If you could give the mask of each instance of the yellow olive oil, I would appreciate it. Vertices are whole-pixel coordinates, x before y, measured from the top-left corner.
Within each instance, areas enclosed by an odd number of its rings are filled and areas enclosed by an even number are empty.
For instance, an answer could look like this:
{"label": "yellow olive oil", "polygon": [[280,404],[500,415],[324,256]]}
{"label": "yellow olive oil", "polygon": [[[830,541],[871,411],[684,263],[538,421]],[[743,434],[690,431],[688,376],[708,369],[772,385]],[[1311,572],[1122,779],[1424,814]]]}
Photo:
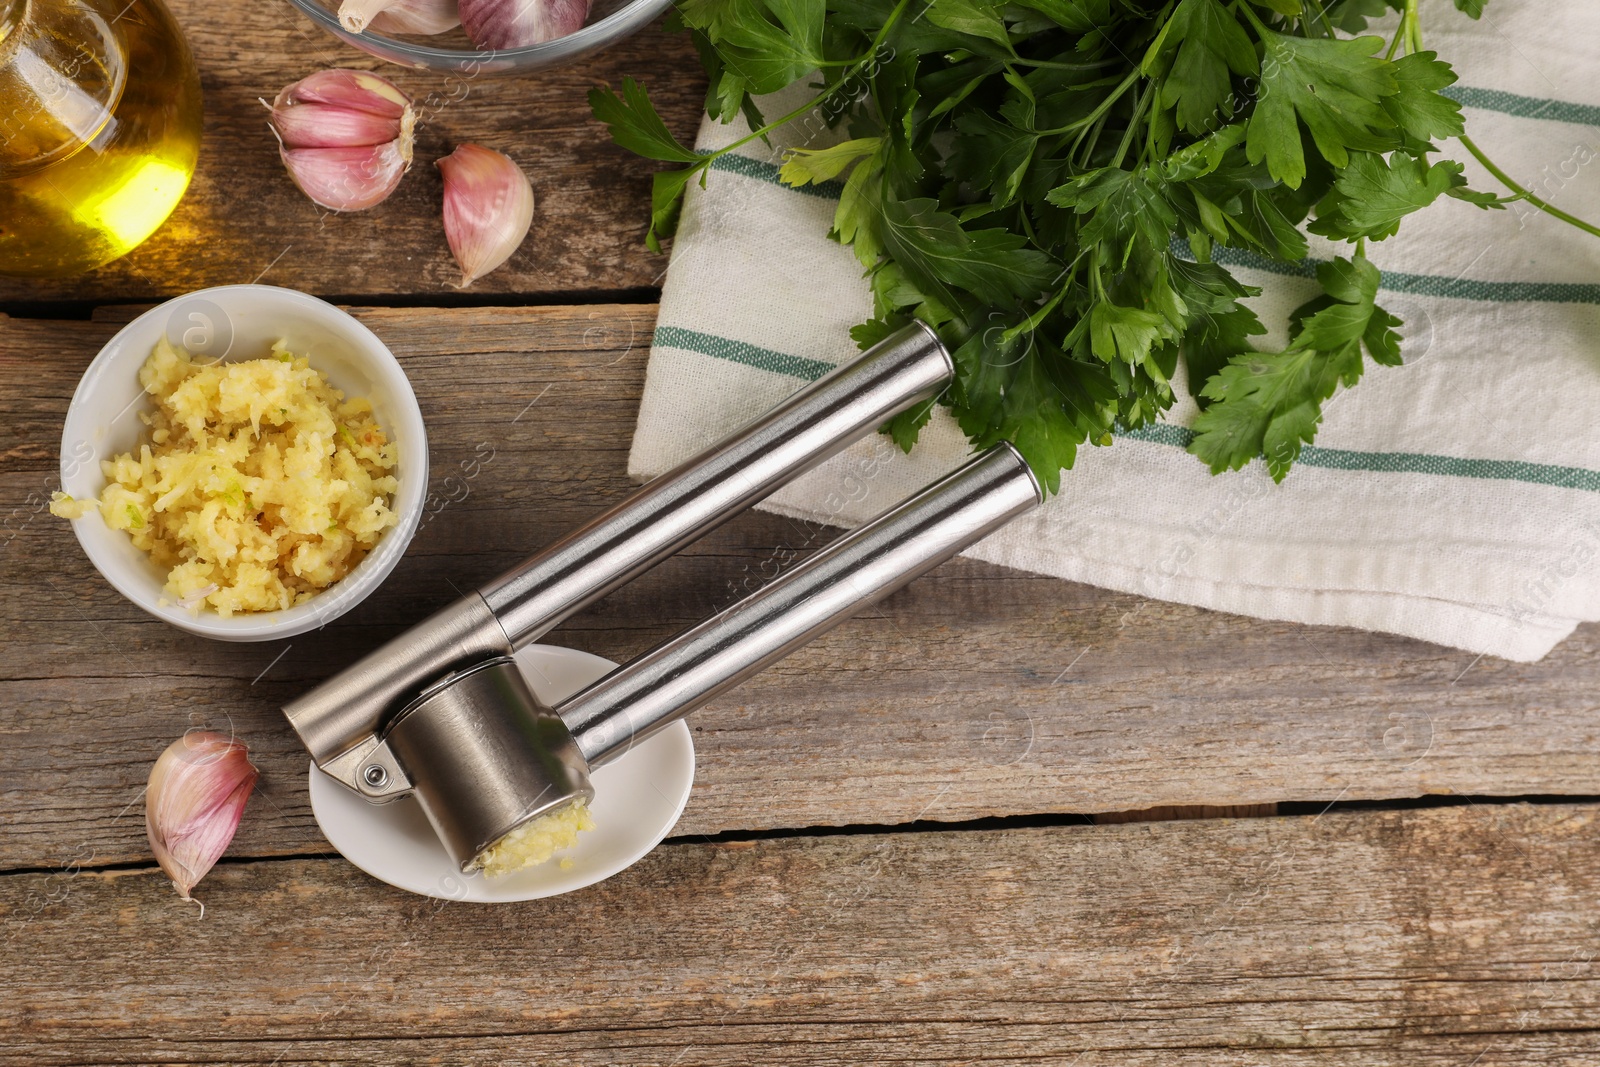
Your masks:
{"label": "yellow olive oil", "polygon": [[146,239],[165,221],[184,194],[195,168],[201,136],[200,86],[193,58],[173,17],[157,0],[0,0],[0,33],[0,195],[0,275],[65,276],[93,269],[126,253]]}

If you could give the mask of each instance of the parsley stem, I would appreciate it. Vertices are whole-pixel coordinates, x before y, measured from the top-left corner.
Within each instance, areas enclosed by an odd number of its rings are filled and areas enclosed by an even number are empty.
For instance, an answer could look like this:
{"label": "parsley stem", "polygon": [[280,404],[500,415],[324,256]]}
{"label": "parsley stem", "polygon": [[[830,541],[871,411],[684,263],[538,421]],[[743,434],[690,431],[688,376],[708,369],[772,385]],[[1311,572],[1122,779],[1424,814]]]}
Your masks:
{"label": "parsley stem", "polygon": [[866,53],[848,60],[820,61],[816,63],[817,68],[832,67],[856,67],[869,62],[877,53],[887,35],[910,1],[902,0],[889,15]]}
{"label": "parsley stem", "polygon": [[1422,42],[1420,18],[1417,6],[1417,0],[1407,0],[1407,7],[1406,14],[1403,20],[1407,37],[1407,47],[1408,53],[1414,53],[1422,50]]}
{"label": "parsley stem", "polygon": [[1385,61],[1390,62],[1394,61],[1398,53],[1400,45],[1405,36],[1405,29],[1403,15],[1401,22],[1385,53]]}
{"label": "parsley stem", "polygon": [[1067,281],[1054,295],[1031,314],[1018,323],[1005,330],[1000,337],[1001,344],[1008,343],[1020,336],[1035,332],[1062,301],[1070,289],[1070,276]]}
{"label": "parsley stem", "polygon": [[1145,111],[1157,88],[1153,83],[1138,95],[1133,112],[1111,165],[1120,167],[1130,148],[1135,134],[1140,125]]}
{"label": "parsley stem", "polygon": [[909,3],[909,0],[900,0],[886,18],[884,23],[874,38],[871,47],[860,62],[864,63],[870,60],[882,46],[890,31],[897,22]]}
{"label": "parsley stem", "polygon": [[1096,121],[1094,125],[1083,130],[1073,144],[1069,157],[1077,153],[1082,144],[1082,154],[1079,160],[1079,166],[1084,168],[1088,167],[1108,117],[1106,113],[1102,113]]}
{"label": "parsley stem", "polygon": [[[1330,21],[1325,8],[1319,0],[1306,0],[1317,18],[1321,21],[1326,32],[1326,36],[1331,39],[1336,36],[1334,29]],[[1312,36],[1311,32],[1312,28],[1311,22],[1302,18],[1302,26],[1307,32],[1308,37]]]}
{"label": "parsley stem", "polygon": [[1261,41],[1265,42],[1268,34],[1271,32],[1254,11],[1249,2],[1235,4],[1234,9],[1242,12],[1257,31],[1258,37]]}
{"label": "parsley stem", "polygon": [[815,107],[829,96],[831,92],[824,92],[778,120],[766,124],[744,137],[737,140],[722,148],[709,153],[696,165],[707,170],[712,161],[752,141],[763,137],[800,117]]}
{"label": "parsley stem", "polygon": [[1524,188],[1486,156],[1468,136],[1463,135],[1458,138],[1468,152],[1500,182],[1519,197],[1538,209],[1589,234],[1600,237],[1600,229],[1563,211]]}
{"label": "parsley stem", "polygon": [[1392,61],[1398,52],[1400,45],[1405,42],[1407,54],[1421,50],[1421,34],[1418,16],[1418,0],[1406,0],[1400,22],[1395,36],[1391,42],[1385,56],[1386,61]]}
{"label": "parsley stem", "polygon": [[1136,67],[1125,77],[1111,93],[1106,96],[1094,110],[1083,118],[1056,129],[1030,131],[1038,137],[1054,136],[1069,133],[1093,124],[1141,77],[1141,71]]}
{"label": "parsley stem", "polygon": [[1015,56],[1007,62],[1041,68],[1075,71],[1086,71],[1117,65],[1121,61],[1117,59],[1109,59],[1083,63],[1073,63],[1057,61],[1036,59],[1020,56]]}

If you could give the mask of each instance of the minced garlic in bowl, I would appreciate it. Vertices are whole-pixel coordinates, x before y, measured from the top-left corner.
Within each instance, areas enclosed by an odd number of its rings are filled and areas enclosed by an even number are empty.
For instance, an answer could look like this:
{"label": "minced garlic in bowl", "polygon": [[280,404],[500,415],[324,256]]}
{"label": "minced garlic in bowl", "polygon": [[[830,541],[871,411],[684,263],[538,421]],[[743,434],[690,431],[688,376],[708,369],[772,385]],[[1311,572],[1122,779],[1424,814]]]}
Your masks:
{"label": "minced garlic in bowl", "polygon": [[50,508],[54,515],[77,519],[96,508],[109,527],[123,531],[166,572],[165,595],[195,610],[205,605],[223,616],[284,609],[303,602],[347,576],[397,520],[391,506],[396,488],[397,445],[386,438],[365,398],[348,399],[302,358],[275,344],[269,358],[200,364],[162,338],[141,367],[138,380],[157,408],[141,417],[148,430],[138,449],[100,464],[108,483],[96,501],[78,501],[58,492]]}
{"label": "minced garlic in bowl", "polygon": [[549,861],[556,852],[576,845],[579,832],[595,829],[585,801],[577,800],[565,806],[524,823],[503,836],[476,857],[471,868],[492,877],[503,875]]}

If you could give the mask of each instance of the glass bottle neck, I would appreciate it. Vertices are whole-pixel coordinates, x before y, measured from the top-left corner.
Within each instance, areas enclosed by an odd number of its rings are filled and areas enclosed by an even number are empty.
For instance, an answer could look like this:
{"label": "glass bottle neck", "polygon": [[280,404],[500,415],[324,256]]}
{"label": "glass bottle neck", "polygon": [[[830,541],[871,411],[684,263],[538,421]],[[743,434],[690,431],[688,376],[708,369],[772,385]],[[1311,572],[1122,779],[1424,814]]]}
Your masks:
{"label": "glass bottle neck", "polygon": [[0,0],[0,120],[0,179],[12,178],[62,160],[94,141],[114,123],[113,112],[121,96],[127,73],[125,50],[107,14],[96,0]]}

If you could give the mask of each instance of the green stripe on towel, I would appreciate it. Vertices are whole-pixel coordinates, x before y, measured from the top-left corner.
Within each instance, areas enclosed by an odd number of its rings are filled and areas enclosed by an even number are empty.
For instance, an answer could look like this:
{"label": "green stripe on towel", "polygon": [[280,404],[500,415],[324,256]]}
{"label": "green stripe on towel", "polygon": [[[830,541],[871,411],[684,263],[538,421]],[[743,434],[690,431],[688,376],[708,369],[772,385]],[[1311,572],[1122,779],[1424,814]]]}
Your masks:
{"label": "green stripe on towel", "polygon": [[776,165],[733,153],[727,153],[712,160],[711,169],[737,174],[772,184],[780,185],[795,192],[824,199],[838,200],[842,194],[844,183],[834,180],[813,184],[792,186],[781,181],[780,168]]}
{"label": "green stripe on towel", "polygon": [[[1600,492],[1600,472],[1577,468],[1515,461],[1470,459],[1413,453],[1375,453],[1307,446],[1303,449],[1298,462],[1302,465],[1341,470],[1387,473],[1418,473],[1480,479],[1516,481],[1545,486]],[[1186,448],[1196,435],[1189,429],[1164,423],[1120,432],[1120,436],[1151,443]]]}
{"label": "green stripe on towel", "polygon": [[730,339],[673,326],[657,326],[654,333],[653,345],[677,348],[744,365],[807,380],[814,381],[834,369],[834,365],[821,361],[793,356]]}
{"label": "green stripe on towel", "polygon": [[[1515,461],[1470,459],[1413,453],[1374,453],[1309,446],[1301,450],[1300,465],[1341,470],[1387,473],[1416,473],[1469,478],[1516,481],[1537,485],[1600,492],[1600,472],[1577,468]],[[653,345],[677,348],[813,382],[835,368],[832,364],[773,351],[715,335],[673,326],[656,326]],[[1119,430],[1117,435],[1134,440],[1186,449],[1195,435],[1187,428],[1160,423],[1134,430]]]}
{"label": "green stripe on towel", "polygon": [[[1600,285],[1575,283],[1509,281],[1505,282],[1407,273],[1383,269],[1380,288],[1386,291],[1422,296],[1507,303],[1524,302],[1600,305]],[[1242,267],[1287,276],[1314,278],[1316,267],[1324,261],[1309,258],[1296,263],[1279,262],[1246,250],[1217,246],[1213,250],[1213,259],[1224,265]],[[1174,241],[1174,251],[1185,257],[1192,256],[1186,242]]]}
{"label": "green stripe on towel", "polygon": [[1529,118],[1600,127],[1600,107],[1544,98],[1528,97],[1496,90],[1456,85],[1444,88],[1441,92],[1466,107],[1497,112],[1520,118]]}

